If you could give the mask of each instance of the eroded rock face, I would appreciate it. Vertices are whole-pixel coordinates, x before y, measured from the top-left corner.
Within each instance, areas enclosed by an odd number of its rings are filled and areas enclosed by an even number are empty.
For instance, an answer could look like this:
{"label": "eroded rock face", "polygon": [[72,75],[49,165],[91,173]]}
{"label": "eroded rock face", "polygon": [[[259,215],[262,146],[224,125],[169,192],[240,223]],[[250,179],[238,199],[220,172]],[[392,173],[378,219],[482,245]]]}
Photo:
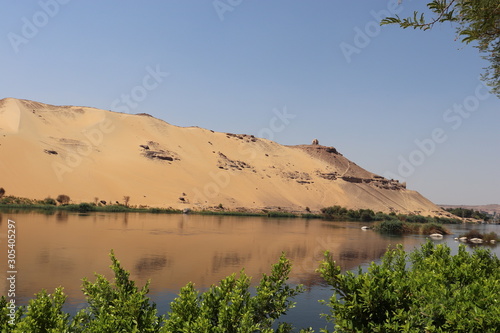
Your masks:
{"label": "eroded rock face", "polygon": [[180,160],[176,153],[163,148],[159,143],[151,141],[150,140],[147,144],[143,145],[139,145],[142,151],[142,155],[147,158],[154,160],[167,161],[172,162],[170,161]]}
{"label": "eroded rock face", "polygon": [[219,157],[217,165],[218,169],[231,170],[238,170],[249,169],[253,169],[253,167],[246,163],[242,161],[229,159],[226,155],[220,152],[218,153]]}
{"label": "eroded rock face", "polygon": [[401,190],[406,189],[406,183],[399,183],[399,181],[387,179],[383,177],[369,172],[361,168],[357,165],[347,159],[333,147],[320,146],[319,143],[315,145],[313,140],[313,145],[305,145],[293,146],[296,148],[303,150],[313,157],[328,162],[338,170],[334,171],[318,170],[315,174],[324,179],[335,181],[343,181],[355,184],[365,184],[382,189],[393,190]]}

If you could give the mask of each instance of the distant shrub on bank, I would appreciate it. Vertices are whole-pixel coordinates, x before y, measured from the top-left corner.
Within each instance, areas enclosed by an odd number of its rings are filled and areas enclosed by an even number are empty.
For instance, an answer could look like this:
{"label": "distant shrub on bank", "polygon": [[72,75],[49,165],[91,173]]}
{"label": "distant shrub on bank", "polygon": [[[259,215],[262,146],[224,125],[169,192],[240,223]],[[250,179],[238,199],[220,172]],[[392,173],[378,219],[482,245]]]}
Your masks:
{"label": "distant shrub on bank", "polygon": [[21,197],[11,196],[5,196],[1,198],[0,199],[0,204],[5,205],[33,205],[37,204],[37,201],[35,200],[30,199]]}
{"label": "distant shrub on bank", "polygon": [[70,200],[70,198],[69,196],[64,194],[60,194],[56,199],[61,205],[65,205],[69,204]]}
{"label": "distant shrub on bank", "polygon": [[65,208],[65,209],[71,211],[84,213],[88,212],[95,211],[97,210],[96,206],[90,203],[81,203],[79,204],[66,205]]}
{"label": "distant shrub on bank", "polygon": [[492,218],[486,213],[482,213],[482,212],[471,209],[461,208],[446,208],[445,210],[459,217],[466,218],[471,218],[486,221],[488,221]]}
{"label": "distant shrub on bank", "polygon": [[267,215],[269,217],[276,217],[285,218],[283,217],[290,218],[294,218],[299,216],[295,214],[287,212],[271,211],[272,212],[268,212]]}
{"label": "distant shrub on bank", "polygon": [[439,224],[433,223],[414,223],[404,222],[397,220],[390,220],[388,221],[383,221],[378,223],[374,226],[374,230],[384,233],[401,235],[404,234],[421,234],[428,235],[437,233],[443,235],[449,234],[449,231]]}
{"label": "distant shrub on bank", "polygon": [[321,209],[321,212],[326,219],[339,220],[350,220],[367,222],[380,221],[399,221],[411,223],[449,223],[454,224],[461,223],[460,219],[441,217],[435,217],[412,214],[401,214],[397,215],[393,213],[388,214],[380,212],[375,213],[372,209],[362,209],[354,210],[336,205],[337,206],[326,207]]}
{"label": "distant shrub on bank", "polygon": [[483,240],[485,242],[496,241],[500,241],[498,234],[494,232],[490,232],[485,234],[481,234],[478,230],[472,229],[465,233],[466,234],[461,234],[460,237],[465,237],[468,239],[478,238]]}
{"label": "distant shrub on bank", "polygon": [[57,204],[56,200],[52,198],[49,197],[45,198],[45,199],[41,201],[41,204],[47,205],[51,205],[56,206]]}

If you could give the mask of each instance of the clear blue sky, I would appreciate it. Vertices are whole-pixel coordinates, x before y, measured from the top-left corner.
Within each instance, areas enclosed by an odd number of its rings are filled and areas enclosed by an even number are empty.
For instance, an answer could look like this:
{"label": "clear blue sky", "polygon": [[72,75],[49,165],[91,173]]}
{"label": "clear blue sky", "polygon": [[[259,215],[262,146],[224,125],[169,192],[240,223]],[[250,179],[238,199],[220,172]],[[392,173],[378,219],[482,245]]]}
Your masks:
{"label": "clear blue sky", "polygon": [[335,147],[348,158],[372,172],[406,181],[409,188],[418,191],[436,203],[449,204],[477,204],[500,203],[499,149],[500,99],[486,93],[478,78],[485,64],[475,48],[456,42],[454,28],[448,24],[423,32],[376,25],[381,16],[396,11],[403,16],[411,15],[414,9],[422,9],[422,2],[404,1],[400,7],[394,7],[394,1],[272,0],[268,1],[230,0],[190,1],[186,0],[114,1],[45,0],[28,1],[3,0],[0,16],[0,97],[15,97],[59,105],[80,105],[133,113],[145,112],[178,126],[197,126],[218,131],[258,135],[288,145],[308,143],[317,137],[321,144]]}

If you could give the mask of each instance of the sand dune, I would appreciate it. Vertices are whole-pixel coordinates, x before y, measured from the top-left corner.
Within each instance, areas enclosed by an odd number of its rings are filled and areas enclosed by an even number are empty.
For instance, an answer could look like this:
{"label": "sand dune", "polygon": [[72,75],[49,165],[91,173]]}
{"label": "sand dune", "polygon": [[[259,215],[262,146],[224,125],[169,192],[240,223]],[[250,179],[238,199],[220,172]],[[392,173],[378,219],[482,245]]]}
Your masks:
{"label": "sand dune", "polygon": [[145,114],[135,115],[118,113],[86,107],[54,106],[31,101],[8,98],[0,100],[0,184],[8,194],[39,199],[65,194],[69,195],[73,202],[93,202],[95,198],[108,202],[123,202],[123,196],[130,196],[130,205],[200,209],[213,207],[220,204],[229,209],[279,209],[291,211],[304,211],[307,206],[314,212],[325,206],[339,205],[351,208],[369,208],[377,211],[416,212],[433,215],[441,211],[438,207],[415,191],[408,190],[396,181],[388,180],[367,171],[347,159],[334,148],[316,145],[284,146],[271,141],[250,136],[215,132],[195,127],[181,128]]}

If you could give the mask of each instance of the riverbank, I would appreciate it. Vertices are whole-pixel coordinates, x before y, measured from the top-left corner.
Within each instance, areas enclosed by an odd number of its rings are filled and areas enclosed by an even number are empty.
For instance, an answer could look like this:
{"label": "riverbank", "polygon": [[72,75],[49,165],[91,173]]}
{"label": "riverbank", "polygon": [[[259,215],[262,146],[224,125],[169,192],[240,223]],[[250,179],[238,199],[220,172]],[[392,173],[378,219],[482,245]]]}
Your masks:
{"label": "riverbank", "polygon": [[236,210],[227,209],[221,205],[212,207],[208,209],[199,210],[186,208],[186,209],[165,208],[142,206],[133,206],[119,203],[115,204],[107,204],[100,202],[67,203],[59,199],[57,201],[51,198],[40,200],[11,196],[5,196],[0,199],[0,210],[36,210],[42,212],[49,213],[53,211],[67,211],[83,213],[92,212],[132,212],[162,214],[188,214],[211,215],[248,216],[257,216],[277,218],[297,218],[352,221],[369,222],[398,221],[411,224],[413,223],[456,224],[464,222],[459,217],[436,216],[427,216],[412,214],[403,214],[376,212],[369,209],[362,209],[354,210],[338,206],[326,207],[321,209],[321,213],[313,213],[306,206],[306,212],[290,212],[277,207],[262,210],[240,208]]}

